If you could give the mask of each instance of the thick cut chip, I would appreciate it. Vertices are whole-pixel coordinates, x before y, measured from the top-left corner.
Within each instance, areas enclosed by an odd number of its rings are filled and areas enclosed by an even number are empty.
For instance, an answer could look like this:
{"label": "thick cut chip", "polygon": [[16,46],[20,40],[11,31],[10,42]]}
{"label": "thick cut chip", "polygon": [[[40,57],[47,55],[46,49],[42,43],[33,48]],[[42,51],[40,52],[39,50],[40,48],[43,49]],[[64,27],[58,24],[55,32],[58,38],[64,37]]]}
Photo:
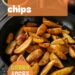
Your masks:
{"label": "thick cut chip", "polygon": [[35,63],[32,67],[33,75],[37,75],[39,72],[40,68],[38,63]]}
{"label": "thick cut chip", "polygon": [[39,46],[43,48],[48,48],[50,45],[50,43],[40,43]]}
{"label": "thick cut chip", "polygon": [[60,58],[64,60],[68,59],[67,58],[65,54],[61,51],[60,45],[51,45],[52,51],[53,52]]}
{"label": "thick cut chip", "polygon": [[42,66],[46,65],[49,61],[49,52],[46,52],[40,61],[39,60],[39,65]]}
{"label": "thick cut chip", "polygon": [[36,45],[31,45],[25,50],[29,53],[30,53],[34,51],[35,50],[40,48],[39,45],[38,45],[34,44]]}
{"label": "thick cut chip", "polygon": [[67,67],[60,70],[58,70],[54,72],[51,74],[49,75],[69,75],[72,71],[74,67],[72,65],[71,67]]}
{"label": "thick cut chip", "polygon": [[70,30],[69,32],[66,28],[66,30],[62,30],[62,33],[70,34]]}
{"label": "thick cut chip", "polygon": [[58,57],[53,53],[51,53],[50,56],[50,60],[55,60],[55,66],[59,68],[63,68],[64,66]]}
{"label": "thick cut chip", "polygon": [[47,31],[48,33],[53,35],[57,35],[62,33],[62,28],[54,28],[50,29],[47,29]]}
{"label": "thick cut chip", "polygon": [[69,47],[69,55],[73,58],[75,58],[75,50],[71,47]]}
{"label": "thick cut chip", "polygon": [[14,50],[14,53],[18,54],[23,52],[28,48],[32,41],[32,37],[31,36],[26,40],[25,40],[23,44],[22,44],[17,48]]}
{"label": "thick cut chip", "polygon": [[51,44],[64,44],[65,43],[63,39],[57,39],[53,41],[52,40]]}
{"label": "thick cut chip", "polygon": [[38,27],[24,27],[24,31],[27,32],[35,32],[33,33],[37,32]]}
{"label": "thick cut chip", "polygon": [[44,24],[47,26],[56,28],[54,27],[62,27],[59,25],[58,24],[46,19],[47,18],[43,18],[43,24]]}
{"label": "thick cut chip", "polygon": [[31,53],[30,53],[26,59],[29,63],[39,58],[43,55],[43,51],[40,49],[36,49],[38,50],[35,50]]}
{"label": "thick cut chip", "polygon": [[42,43],[46,40],[43,38],[38,36],[34,33],[31,33],[30,31],[29,35],[33,37],[33,42],[38,43]]}
{"label": "thick cut chip", "polygon": [[69,35],[65,33],[63,33],[64,38],[67,38],[69,43],[75,43],[75,40]]}
{"label": "thick cut chip", "polygon": [[41,38],[37,38],[33,37],[33,42],[38,43],[43,43],[45,40],[44,39],[40,37]]}
{"label": "thick cut chip", "polygon": [[43,24],[42,23],[38,29],[36,34],[39,35],[41,35],[45,33],[47,29],[46,25]]}
{"label": "thick cut chip", "polygon": [[47,74],[51,69],[54,65],[55,61],[53,60],[49,62],[44,68],[40,74],[41,75],[47,75]]}

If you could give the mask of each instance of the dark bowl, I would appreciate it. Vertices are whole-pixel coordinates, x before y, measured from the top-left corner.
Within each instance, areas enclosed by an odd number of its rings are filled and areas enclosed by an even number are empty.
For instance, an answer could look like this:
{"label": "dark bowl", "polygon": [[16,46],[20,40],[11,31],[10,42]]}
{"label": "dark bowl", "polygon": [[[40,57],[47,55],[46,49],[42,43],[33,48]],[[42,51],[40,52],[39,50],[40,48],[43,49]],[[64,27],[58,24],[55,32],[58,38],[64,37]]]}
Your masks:
{"label": "dark bowl", "polygon": [[[38,24],[39,26],[42,22],[42,18],[44,17],[12,17],[11,19],[7,20],[1,29],[0,36],[0,54],[3,61],[9,66],[11,64],[9,60],[9,58],[10,56],[5,53],[5,50],[7,46],[6,42],[6,38],[7,36],[10,32],[14,33],[15,36],[16,33],[22,25],[25,25],[26,23],[32,21],[30,22],[34,22]],[[71,35],[74,39],[75,37],[75,19],[74,21],[75,17],[71,17],[69,16],[67,17],[45,17],[48,19],[53,21],[57,23],[57,22],[65,28],[69,29],[71,31]],[[65,66],[71,66],[71,65],[75,66],[75,59],[73,59],[68,55],[67,54],[68,58],[66,61],[62,61],[64,65]],[[50,71],[50,73],[53,72],[54,69],[56,69],[54,66],[53,70]],[[75,75],[74,72],[71,74],[69,75]]]}

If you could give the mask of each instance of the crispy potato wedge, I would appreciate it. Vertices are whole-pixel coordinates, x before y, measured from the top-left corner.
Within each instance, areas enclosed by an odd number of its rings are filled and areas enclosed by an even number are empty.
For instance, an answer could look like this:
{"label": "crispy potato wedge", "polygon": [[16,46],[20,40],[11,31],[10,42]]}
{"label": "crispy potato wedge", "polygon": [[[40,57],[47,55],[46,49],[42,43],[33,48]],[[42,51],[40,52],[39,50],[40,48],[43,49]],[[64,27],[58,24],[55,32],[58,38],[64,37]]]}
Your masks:
{"label": "crispy potato wedge", "polygon": [[49,75],[69,75],[72,71],[74,67],[72,65],[71,67],[67,67],[60,70],[58,70],[54,72],[51,74]]}
{"label": "crispy potato wedge", "polygon": [[[58,49],[64,54],[68,54],[69,52],[69,47],[65,45],[57,45],[57,48],[56,49]],[[53,51],[56,50],[50,46],[46,49],[51,53],[51,52],[55,52]]]}
{"label": "crispy potato wedge", "polygon": [[37,38],[33,37],[33,42],[38,43],[43,43],[45,40],[44,39],[40,37],[41,38]]}
{"label": "crispy potato wedge", "polygon": [[9,33],[8,37],[7,35],[6,43],[9,44],[10,44],[14,37],[13,33]]}
{"label": "crispy potato wedge", "polygon": [[26,59],[29,63],[39,58],[43,55],[43,51],[41,49],[37,49],[35,50],[31,53],[30,53]]}
{"label": "crispy potato wedge", "polygon": [[41,38],[37,35],[36,34],[36,33],[29,32],[29,35],[36,38]]}
{"label": "crispy potato wedge", "polygon": [[58,39],[57,39],[51,42],[51,44],[58,44],[62,45],[69,42],[68,41],[66,38],[60,38]]}
{"label": "crispy potato wedge", "polygon": [[38,28],[39,27],[24,27],[24,31],[27,32],[32,32],[36,33]]}
{"label": "crispy potato wedge", "polygon": [[37,27],[37,24],[35,23],[29,22],[25,25],[28,27]]}
{"label": "crispy potato wedge", "polygon": [[49,33],[45,33],[41,36],[47,39],[50,38],[51,35]]}
{"label": "crispy potato wedge", "polygon": [[40,48],[39,45],[31,45],[25,50],[29,53],[30,53],[34,51],[35,50]]}
{"label": "crispy potato wedge", "polygon": [[70,31],[66,29],[67,30],[62,30],[62,33],[70,34]]}
{"label": "crispy potato wedge", "polygon": [[51,69],[54,65],[55,61],[56,60],[53,60],[49,62],[44,68],[40,74],[41,75],[47,75],[47,74]]}
{"label": "crispy potato wedge", "polygon": [[75,58],[75,50],[71,47],[69,47],[69,55],[73,58]]}
{"label": "crispy potato wedge", "polygon": [[64,66],[58,57],[53,53],[50,54],[50,60],[52,60],[50,61],[55,60],[55,66],[59,68],[63,68]]}
{"label": "crispy potato wedge", "polygon": [[71,43],[75,43],[75,40],[69,35],[65,33],[63,33],[63,37],[68,39],[68,42]]}
{"label": "crispy potato wedge", "polygon": [[39,46],[43,48],[48,48],[50,45],[50,43],[40,43]]}
{"label": "crispy potato wedge", "polygon": [[44,24],[47,26],[56,28],[54,27],[62,27],[59,25],[58,24],[46,19],[47,18],[43,18],[43,24]]}
{"label": "crispy potato wedge", "polygon": [[19,55],[14,55],[10,57],[10,60],[12,63],[17,60],[18,56]]}
{"label": "crispy potato wedge", "polygon": [[16,37],[16,41],[17,45],[21,45],[24,41],[26,37],[24,33],[23,33],[21,34],[20,34]]}
{"label": "crispy potato wedge", "polygon": [[42,66],[46,65],[49,61],[49,52],[46,52],[40,61],[39,60],[39,65]]}
{"label": "crispy potato wedge", "polygon": [[33,75],[37,75],[39,72],[40,68],[38,63],[35,63],[32,67]]}
{"label": "crispy potato wedge", "polygon": [[39,28],[38,26],[37,33],[35,34],[40,35],[41,35],[45,33],[47,29],[46,25],[42,24],[41,24]]}
{"label": "crispy potato wedge", "polygon": [[52,40],[51,44],[64,44],[65,43],[63,39],[57,39],[53,41]]}
{"label": "crispy potato wedge", "polygon": [[30,31],[29,35],[33,37],[33,42],[38,43],[42,43],[46,40],[43,38],[38,36],[34,33],[31,33]]}
{"label": "crispy potato wedge", "polygon": [[[41,37],[37,35],[34,33],[29,32],[29,35],[32,36],[34,39],[33,40],[34,40],[34,42],[39,43],[40,42],[40,43],[43,43],[43,42],[49,42],[47,38]],[[39,40],[39,41],[38,41]],[[41,41],[40,41],[41,40]]]}
{"label": "crispy potato wedge", "polygon": [[60,48],[60,49],[64,54],[68,54],[69,52],[69,47],[68,46],[64,44],[65,45],[61,45]]}
{"label": "crispy potato wedge", "polygon": [[53,48],[52,52],[53,52],[60,58],[64,60],[68,59],[67,58],[66,55],[62,52],[60,46],[58,45],[51,45],[52,50]]}
{"label": "crispy potato wedge", "polygon": [[11,54],[13,53],[14,49],[16,46],[16,41],[15,40],[13,41],[7,46],[6,50],[6,54],[12,55]]}
{"label": "crispy potato wedge", "polygon": [[51,29],[47,29],[47,31],[48,33],[53,35],[57,35],[61,33],[62,33],[62,28],[53,28]]}
{"label": "crispy potato wedge", "polygon": [[18,48],[14,50],[14,53],[18,54],[23,52],[28,48],[32,41],[32,38],[31,35],[28,39],[23,42],[23,44],[21,44]]}

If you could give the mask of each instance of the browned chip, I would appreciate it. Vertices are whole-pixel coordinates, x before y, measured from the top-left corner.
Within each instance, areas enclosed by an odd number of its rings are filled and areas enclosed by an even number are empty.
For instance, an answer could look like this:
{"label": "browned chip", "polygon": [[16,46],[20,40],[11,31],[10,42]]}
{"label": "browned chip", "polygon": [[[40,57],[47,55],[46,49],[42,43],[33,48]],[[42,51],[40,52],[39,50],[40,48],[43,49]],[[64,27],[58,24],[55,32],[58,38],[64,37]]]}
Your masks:
{"label": "browned chip", "polygon": [[31,33],[30,31],[29,35],[33,37],[33,42],[38,43],[42,43],[46,40],[44,38],[40,37],[34,33]]}
{"label": "browned chip", "polygon": [[42,23],[38,29],[36,34],[39,35],[41,35],[45,33],[47,29],[46,25],[43,24]]}
{"label": "browned chip", "polygon": [[74,42],[75,44],[75,40],[69,35],[65,33],[63,33],[63,37],[68,39],[68,42],[73,44]]}
{"label": "browned chip", "polygon": [[43,24],[47,25],[45,26],[54,27],[62,27],[59,25],[58,24],[46,19],[47,18],[43,18]]}
{"label": "browned chip", "polygon": [[56,35],[62,33],[62,28],[53,28],[51,29],[47,29],[47,32],[53,35]]}
{"label": "browned chip", "polygon": [[71,47],[69,47],[69,55],[73,58],[75,58],[75,50]]}
{"label": "browned chip", "polygon": [[60,39],[56,39],[50,43],[53,44],[60,44],[61,45],[69,43],[67,42],[69,41],[65,38],[58,38]]}
{"label": "browned chip", "polygon": [[61,51],[65,54],[68,54],[69,52],[69,47],[65,45],[61,45],[60,47]]}
{"label": "browned chip", "polygon": [[38,27],[24,27],[24,31],[27,32],[35,32],[33,33],[37,32]]}
{"label": "browned chip", "polygon": [[38,50],[35,50],[31,53],[30,53],[26,59],[29,63],[39,58],[43,55],[43,51],[40,49],[36,49]]}
{"label": "browned chip", "polygon": [[49,50],[54,53],[60,58],[64,60],[68,59],[67,58],[65,54],[61,51],[60,45],[51,45],[49,49],[48,48],[48,52]]}
{"label": "browned chip", "polygon": [[33,37],[33,42],[38,43],[42,43],[46,40],[42,38],[41,37],[37,38]]}
{"label": "browned chip", "polygon": [[47,75],[47,74],[51,69],[54,65],[55,61],[56,60],[53,60],[51,61],[45,66],[40,74],[41,75]]}
{"label": "browned chip", "polygon": [[29,53],[30,53],[35,50],[40,48],[39,45],[34,44],[36,45],[31,45],[25,50]]}
{"label": "browned chip", "polygon": [[19,54],[17,53],[22,53],[23,52],[28,48],[32,41],[32,37],[31,36],[26,40],[25,40],[23,44],[18,47],[18,48],[14,50],[14,53]]}
{"label": "browned chip", "polygon": [[67,30],[62,30],[62,33],[70,34],[70,31],[66,29]]}
{"label": "browned chip", "polygon": [[44,48],[48,48],[50,45],[50,43],[40,43],[39,46]]}
{"label": "browned chip", "polygon": [[38,63],[35,63],[32,67],[33,75],[37,75],[39,72],[40,68]]}
{"label": "browned chip", "polygon": [[55,66],[59,68],[63,68],[64,66],[58,57],[53,53],[51,53],[50,56],[50,60],[55,60]]}
{"label": "browned chip", "polygon": [[49,61],[49,52],[46,52],[40,61],[39,60],[39,65],[42,66],[46,65]]}
{"label": "browned chip", "polygon": [[62,69],[56,71],[49,75],[69,75],[72,71],[74,68],[73,66],[69,67],[66,67]]}

